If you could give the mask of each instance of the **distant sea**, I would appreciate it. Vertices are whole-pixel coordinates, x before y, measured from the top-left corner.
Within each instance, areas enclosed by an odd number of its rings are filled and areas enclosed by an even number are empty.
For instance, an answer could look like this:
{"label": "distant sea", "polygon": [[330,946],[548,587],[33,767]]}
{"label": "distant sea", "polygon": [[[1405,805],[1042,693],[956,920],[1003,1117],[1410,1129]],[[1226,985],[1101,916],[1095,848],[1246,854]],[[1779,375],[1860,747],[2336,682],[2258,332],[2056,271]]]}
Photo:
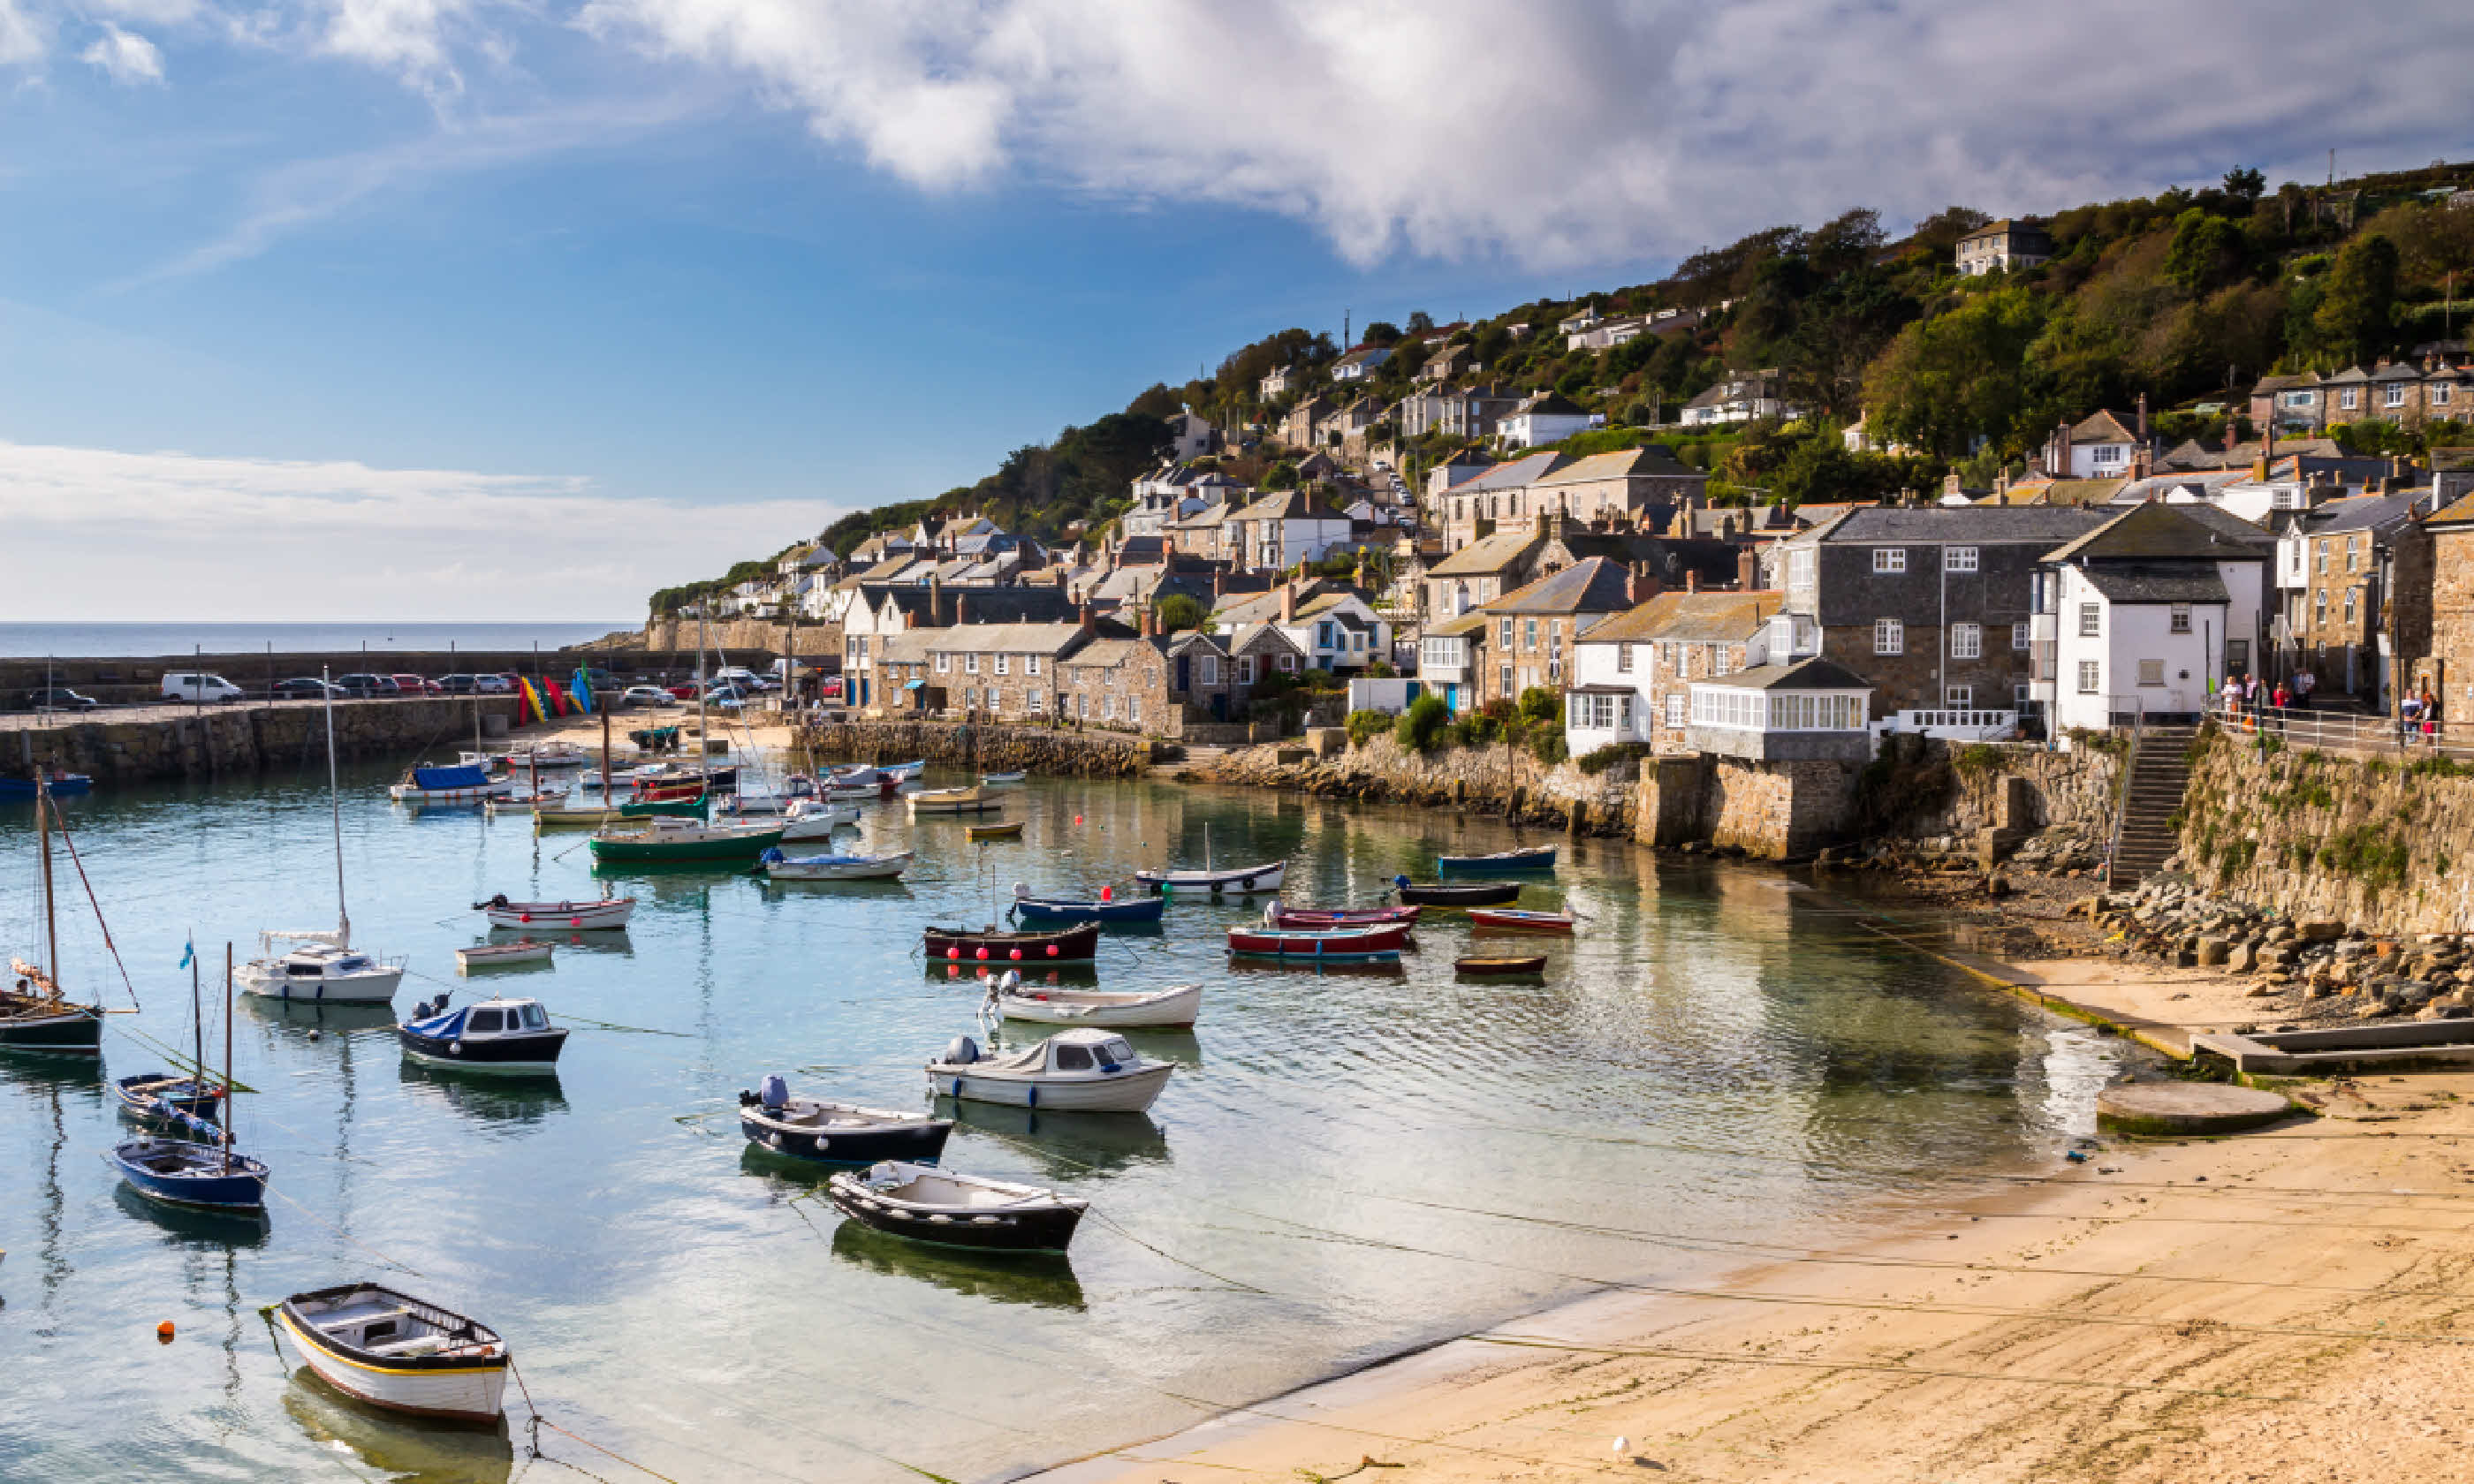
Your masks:
{"label": "distant sea", "polygon": [[521,651],[536,645],[546,651],[598,639],[607,634],[640,627],[624,620],[596,623],[446,622],[411,623],[242,623],[201,620],[192,622],[0,623],[0,658],[167,657],[200,652],[206,656],[276,653],[343,652],[366,648],[374,655],[389,652],[445,653],[449,650]]}

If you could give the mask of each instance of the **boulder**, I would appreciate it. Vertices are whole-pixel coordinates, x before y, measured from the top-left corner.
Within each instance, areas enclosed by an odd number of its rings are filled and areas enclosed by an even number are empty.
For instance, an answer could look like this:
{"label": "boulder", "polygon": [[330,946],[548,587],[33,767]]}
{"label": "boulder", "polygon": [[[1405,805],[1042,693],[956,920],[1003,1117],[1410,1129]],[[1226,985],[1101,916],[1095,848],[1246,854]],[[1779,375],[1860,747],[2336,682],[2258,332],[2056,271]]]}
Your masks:
{"label": "boulder", "polygon": [[2231,950],[2230,945],[2221,938],[2205,936],[2197,939],[2195,945],[2196,963],[2202,967],[2211,967],[2227,965]]}
{"label": "boulder", "polygon": [[2324,942],[2342,938],[2345,926],[2341,922],[2327,920],[2313,920],[2295,923],[2295,931],[2303,940],[2311,942]]}

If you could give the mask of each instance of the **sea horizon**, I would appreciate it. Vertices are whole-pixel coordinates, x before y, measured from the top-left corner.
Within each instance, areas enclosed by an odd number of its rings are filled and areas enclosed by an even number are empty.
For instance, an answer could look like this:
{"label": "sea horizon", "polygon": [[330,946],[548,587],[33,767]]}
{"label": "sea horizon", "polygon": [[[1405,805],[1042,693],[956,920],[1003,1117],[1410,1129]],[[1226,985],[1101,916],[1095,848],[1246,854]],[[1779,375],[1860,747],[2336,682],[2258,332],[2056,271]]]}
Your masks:
{"label": "sea horizon", "polygon": [[539,645],[544,651],[597,640],[610,634],[641,628],[630,621],[567,622],[523,620],[261,622],[203,619],[195,620],[102,620],[37,622],[0,621],[0,658],[163,657],[191,654],[204,657],[277,653],[344,652],[366,647],[372,653],[445,653],[456,650],[513,651]]}

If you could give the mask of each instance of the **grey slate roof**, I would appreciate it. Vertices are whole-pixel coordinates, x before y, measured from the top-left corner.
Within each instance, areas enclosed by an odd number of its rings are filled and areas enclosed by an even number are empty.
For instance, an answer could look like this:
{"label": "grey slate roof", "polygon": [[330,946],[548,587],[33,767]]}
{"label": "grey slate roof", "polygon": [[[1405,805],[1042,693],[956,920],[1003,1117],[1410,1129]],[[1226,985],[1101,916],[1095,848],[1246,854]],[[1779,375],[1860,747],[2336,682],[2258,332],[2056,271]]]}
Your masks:
{"label": "grey slate roof", "polygon": [[2387,530],[2411,518],[2415,504],[2427,495],[2427,488],[2423,491],[2405,491],[2384,495],[2359,497],[2332,502],[2312,513],[2303,526],[2304,534],[2312,536],[2336,533]]}
{"label": "grey slate roof", "polygon": [[1618,612],[1632,607],[1628,586],[1629,573],[1622,564],[1602,557],[1590,557],[1570,567],[1536,581],[1482,607],[1490,614]]}
{"label": "grey slate roof", "polygon": [[2094,562],[2081,574],[2104,597],[2114,604],[2227,603],[2231,598],[2213,563],[2127,562]]}
{"label": "grey slate roof", "polygon": [[2046,562],[2260,560],[2270,554],[2274,539],[2263,529],[2206,504],[2147,503],[2115,516],[2099,527],[2048,553]]}
{"label": "grey slate roof", "polygon": [[1937,542],[1982,544],[2017,541],[2060,543],[2084,536],[2115,517],[2112,512],[2066,506],[1969,506],[1961,507],[1866,507],[1853,510],[1827,530],[1816,533],[1821,540],[1833,543],[1880,544]]}
{"label": "grey slate roof", "polygon": [[1836,662],[1818,656],[1788,663],[1758,666],[1702,682],[1729,687],[1763,690],[1872,690],[1871,682]]}

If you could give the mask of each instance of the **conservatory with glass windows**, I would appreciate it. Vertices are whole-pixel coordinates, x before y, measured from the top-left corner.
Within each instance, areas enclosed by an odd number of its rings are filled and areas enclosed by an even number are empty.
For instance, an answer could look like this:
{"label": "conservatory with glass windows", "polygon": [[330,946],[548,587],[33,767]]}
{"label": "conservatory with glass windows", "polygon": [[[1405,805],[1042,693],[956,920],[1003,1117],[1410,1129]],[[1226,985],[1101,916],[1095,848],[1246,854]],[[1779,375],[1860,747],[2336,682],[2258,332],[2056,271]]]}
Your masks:
{"label": "conservatory with glass windows", "polygon": [[1689,742],[1702,752],[1752,760],[1831,760],[1861,763],[1870,759],[1872,741],[1868,728],[1872,685],[1832,660],[1815,657],[1782,664],[1763,665],[1691,685]]}

